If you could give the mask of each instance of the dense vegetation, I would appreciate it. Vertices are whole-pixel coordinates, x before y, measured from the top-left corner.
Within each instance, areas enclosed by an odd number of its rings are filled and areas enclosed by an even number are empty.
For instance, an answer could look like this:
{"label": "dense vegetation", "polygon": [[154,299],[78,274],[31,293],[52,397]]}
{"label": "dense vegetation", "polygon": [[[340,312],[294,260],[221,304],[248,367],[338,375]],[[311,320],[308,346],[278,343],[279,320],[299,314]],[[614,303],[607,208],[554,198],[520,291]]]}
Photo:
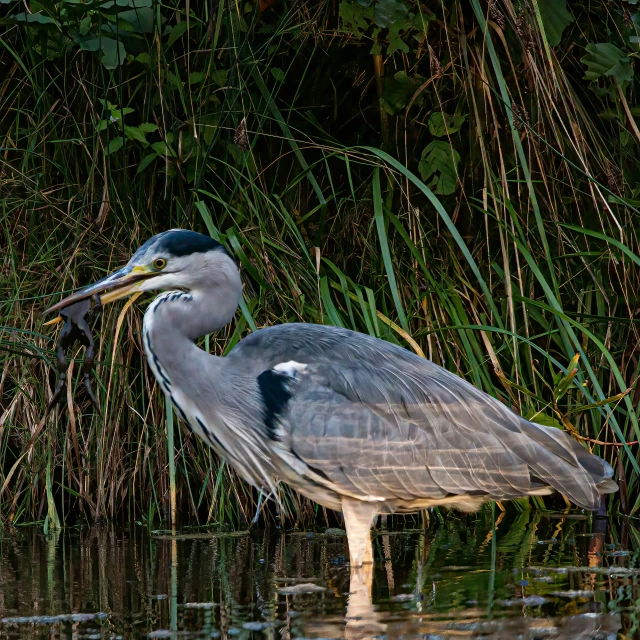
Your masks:
{"label": "dense vegetation", "polygon": [[[44,409],[53,389],[55,332],[42,327],[41,311],[62,292],[84,284],[122,264],[149,235],[177,225],[207,232],[224,242],[242,263],[246,305],[233,327],[204,341],[209,350],[223,354],[253,327],[296,320],[342,325],[398,342],[463,376],[533,420],[567,430],[612,463],[627,483],[609,509],[633,514],[640,506],[639,426],[638,239],[640,112],[633,69],[640,54],[640,13],[634,1],[568,3],[564,0],[314,0],[242,2],[223,0],[160,3],[155,0],[0,0],[2,75],[0,79],[0,180],[2,239],[0,290],[0,515],[11,522],[114,518],[154,519],[167,513],[173,478],[180,513],[203,522],[253,518],[256,497],[196,439],[176,428],[141,354],[141,311],[110,307],[95,325],[100,344],[95,385],[102,409],[97,416],[81,386],[80,359],[73,364],[67,402],[43,424]],[[288,494],[294,515],[311,515],[313,507]]]}

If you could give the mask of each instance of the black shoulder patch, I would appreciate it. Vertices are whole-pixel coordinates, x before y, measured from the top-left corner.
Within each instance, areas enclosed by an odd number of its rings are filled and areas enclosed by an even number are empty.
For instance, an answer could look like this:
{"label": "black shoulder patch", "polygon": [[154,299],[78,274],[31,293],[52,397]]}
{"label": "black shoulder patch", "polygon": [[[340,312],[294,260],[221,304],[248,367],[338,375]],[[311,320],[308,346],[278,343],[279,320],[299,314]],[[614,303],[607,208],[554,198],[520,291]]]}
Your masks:
{"label": "black shoulder patch", "polygon": [[260,374],[257,379],[258,385],[261,393],[263,404],[264,421],[269,437],[273,440],[278,440],[277,431],[277,422],[278,418],[285,410],[288,402],[292,396],[292,394],[287,387],[287,382],[291,381],[288,376],[271,370],[267,370]]}
{"label": "black shoulder patch", "polygon": [[186,230],[171,230],[162,235],[159,239],[158,245],[158,249],[164,251],[171,256],[180,257],[198,253],[203,253],[215,250],[219,250],[226,253],[224,246],[209,236],[192,231]]}

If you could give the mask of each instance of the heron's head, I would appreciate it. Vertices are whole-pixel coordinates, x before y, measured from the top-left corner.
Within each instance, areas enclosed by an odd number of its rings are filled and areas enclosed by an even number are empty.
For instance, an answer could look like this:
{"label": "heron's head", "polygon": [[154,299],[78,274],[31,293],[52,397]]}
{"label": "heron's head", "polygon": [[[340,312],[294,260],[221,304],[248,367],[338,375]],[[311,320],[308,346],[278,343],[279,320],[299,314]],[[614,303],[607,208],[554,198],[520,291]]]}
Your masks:
{"label": "heron's head", "polygon": [[135,253],[126,266],[112,273],[106,277],[70,295],[48,309],[45,313],[56,311],[82,300],[98,294],[103,305],[139,292],[168,289],[179,289],[189,291],[196,291],[203,288],[209,291],[218,287],[228,290],[231,295],[239,296],[241,288],[237,265],[225,248],[211,237],[187,230],[174,229],[156,235],[143,244]]}

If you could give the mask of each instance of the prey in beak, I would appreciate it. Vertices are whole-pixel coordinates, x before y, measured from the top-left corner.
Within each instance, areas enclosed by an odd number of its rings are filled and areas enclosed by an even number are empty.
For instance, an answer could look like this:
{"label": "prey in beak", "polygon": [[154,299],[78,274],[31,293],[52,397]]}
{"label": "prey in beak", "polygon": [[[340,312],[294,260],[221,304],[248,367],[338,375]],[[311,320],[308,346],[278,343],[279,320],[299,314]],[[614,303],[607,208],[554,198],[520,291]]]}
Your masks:
{"label": "prey in beak", "polygon": [[88,396],[98,413],[100,412],[99,404],[91,387],[91,375],[95,350],[95,345],[88,321],[88,316],[99,314],[102,309],[102,305],[136,293],[143,281],[157,273],[148,267],[128,265],[106,277],[68,296],[45,311],[45,313],[57,311],[60,315],[43,324],[50,325],[63,321],[64,324],[60,332],[56,346],[58,378],[52,399],[47,406],[44,421],[62,396],[66,386],[69,364],[66,358],[67,349],[72,348],[76,341],[86,347],[85,355],[82,368],[84,385]]}
{"label": "prey in beak", "polygon": [[[128,296],[138,291],[143,281],[157,274],[155,270],[146,266],[138,265],[133,266],[127,265],[93,284],[83,288],[60,301],[46,310],[45,314],[63,309],[70,306],[79,301],[93,298],[94,302],[98,300],[103,305]],[[64,318],[57,318],[45,324],[54,324]]]}

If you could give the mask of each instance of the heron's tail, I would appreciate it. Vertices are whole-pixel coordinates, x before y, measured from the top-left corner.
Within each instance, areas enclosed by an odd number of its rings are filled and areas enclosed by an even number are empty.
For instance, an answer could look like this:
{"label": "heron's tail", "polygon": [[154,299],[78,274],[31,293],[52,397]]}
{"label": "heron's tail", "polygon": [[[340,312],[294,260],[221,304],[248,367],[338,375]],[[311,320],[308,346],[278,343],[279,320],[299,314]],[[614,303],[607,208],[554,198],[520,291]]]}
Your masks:
{"label": "heron's tail", "polygon": [[572,437],[567,437],[571,444],[578,461],[581,465],[590,475],[594,482],[599,494],[607,494],[616,492],[619,488],[617,483],[613,479],[614,471],[610,464],[601,458],[590,453]]}
{"label": "heron's tail", "polygon": [[[600,503],[600,495],[612,493],[618,490],[618,485],[613,479],[614,471],[606,461],[592,454],[580,443],[560,429],[547,427],[525,421],[520,429],[544,448],[539,450],[535,460],[528,461],[533,473],[544,485],[550,486],[562,493],[576,505],[589,510],[598,510]],[[552,454],[551,460],[547,454]]]}

